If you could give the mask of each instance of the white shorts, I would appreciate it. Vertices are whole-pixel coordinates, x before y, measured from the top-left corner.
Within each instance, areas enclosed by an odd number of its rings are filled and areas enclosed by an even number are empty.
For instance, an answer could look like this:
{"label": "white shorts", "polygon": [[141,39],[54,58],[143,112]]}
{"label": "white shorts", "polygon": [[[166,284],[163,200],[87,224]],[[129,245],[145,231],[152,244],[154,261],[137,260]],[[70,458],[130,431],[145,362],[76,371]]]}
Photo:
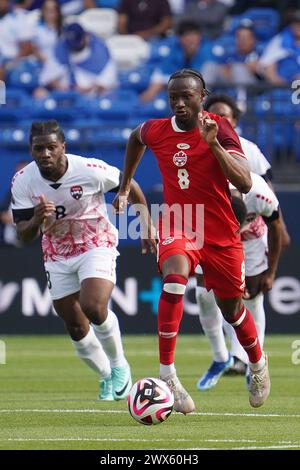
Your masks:
{"label": "white shorts", "polygon": [[254,276],[260,274],[268,269],[268,255],[267,232],[263,237],[251,240],[243,241],[243,246],[245,258],[245,276]]}
{"label": "white shorts", "polygon": [[[245,259],[245,276],[254,276],[260,274],[268,269],[268,254],[267,231],[262,237],[251,240],[243,241],[243,247]],[[195,274],[203,274],[203,271],[200,265],[198,265],[195,270]]]}
{"label": "white shorts", "polygon": [[79,291],[81,286],[82,281],[88,278],[97,278],[109,280],[114,284],[116,283],[116,259],[119,253],[115,248],[98,247],[90,250],[82,254],[65,260],[45,263],[45,268],[47,277],[48,285],[52,300],[60,299]]}

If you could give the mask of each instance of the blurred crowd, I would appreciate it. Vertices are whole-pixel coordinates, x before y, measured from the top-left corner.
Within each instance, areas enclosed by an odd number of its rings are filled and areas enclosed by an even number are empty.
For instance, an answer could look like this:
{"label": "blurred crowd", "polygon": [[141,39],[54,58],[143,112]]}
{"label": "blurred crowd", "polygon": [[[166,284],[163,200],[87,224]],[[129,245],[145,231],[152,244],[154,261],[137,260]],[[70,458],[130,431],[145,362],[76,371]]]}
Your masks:
{"label": "blurred crowd", "polygon": [[[0,0],[0,78],[9,85],[12,74],[26,63],[37,65],[38,74],[37,85],[32,92],[34,97],[39,98],[54,90],[76,90],[81,93],[102,93],[120,86],[118,78],[119,70],[144,63],[152,65],[150,83],[140,96],[141,101],[150,101],[164,88],[170,74],[181,67],[192,67],[202,72],[209,86],[216,84],[253,85],[265,83],[281,86],[300,77],[300,1],[189,0],[18,0],[14,1]],[[137,61],[132,60],[138,53],[138,49],[146,51]],[[130,40],[132,36],[136,42]]]}

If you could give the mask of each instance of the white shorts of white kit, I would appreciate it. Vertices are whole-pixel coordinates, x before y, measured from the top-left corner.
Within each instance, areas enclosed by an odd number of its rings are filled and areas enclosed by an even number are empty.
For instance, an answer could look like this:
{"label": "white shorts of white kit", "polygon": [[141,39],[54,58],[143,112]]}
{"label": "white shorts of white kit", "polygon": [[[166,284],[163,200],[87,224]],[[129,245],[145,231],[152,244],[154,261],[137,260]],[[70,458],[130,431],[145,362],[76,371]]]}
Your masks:
{"label": "white shorts of white kit", "polygon": [[268,254],[267,233],[262,237],[251,240],[243,241],[243,245],[245,260],[245,276],[254,276],[260,274],[268,269]]}
{"label": "white shorts of white kit", "polygon": [[48,285],[52,300],[60,299],[72,294],[80,291],[82,281],[89,278],[96,278],[110,280],[114,285],[116,282],[116,259],[119,253],[115,248],[98,247],[90,250],[80,255],[64,260],[59,260],[52,262],[46,262],[45,267]]}

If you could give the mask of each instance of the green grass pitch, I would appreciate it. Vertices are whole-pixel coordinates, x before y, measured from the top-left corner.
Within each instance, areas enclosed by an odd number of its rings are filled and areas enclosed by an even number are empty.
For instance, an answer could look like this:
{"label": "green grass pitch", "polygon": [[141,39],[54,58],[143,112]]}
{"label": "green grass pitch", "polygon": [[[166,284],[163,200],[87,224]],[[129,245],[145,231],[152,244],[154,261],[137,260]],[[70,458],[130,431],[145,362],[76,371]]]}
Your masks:
{"label": "green grass pitch", "polygon": [[[295,336],[268,336],[265,348],[269,355],[272,385],[271,394],[266,404],[257,410],[249,406],[244,377],[223,377],[213,390],[206,392],[197,391],[195,385],[198,378],[205,371],[211,360],[208,344],[204,336],[179,336],[177,344],[176,360],[178,374],[184,386],[188,389],[196,403],[196,412],[187,416],[173,412],[167,421],[157,426],[144,426],[136,423],[128,413],[126,402],[97,402],[98,385],[96,377],[75,355],[67,336],[9,336],[0,338],[6,343],[7,357],[6,365],[0,363],[0,449],[96,449],[100,450],[200,449],[300,449],[300,366],[292,363],[292,342],[300,338]],[[157,340],[155,336],[126,336],[124,342],[126,353],[131,364],[134,379],[158,375]]]}

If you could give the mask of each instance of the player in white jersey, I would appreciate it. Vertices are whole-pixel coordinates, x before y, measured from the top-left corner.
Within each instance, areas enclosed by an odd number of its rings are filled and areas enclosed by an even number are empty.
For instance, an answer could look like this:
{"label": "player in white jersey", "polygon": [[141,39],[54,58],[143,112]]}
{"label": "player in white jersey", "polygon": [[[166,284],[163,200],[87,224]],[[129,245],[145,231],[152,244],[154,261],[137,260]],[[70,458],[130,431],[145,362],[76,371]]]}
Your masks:
{"label": "player in white jersey", "polygon": [[[204,107],[207,111],[226,117],[234,128],[236,129],[242,113],[232,98],[225,94],[213,94],[208,97],[205,102]],[[272,173],[271,166],[256,144],[240,136],[239,136],[241,144],[250,167],[251,171],[263,177],[273,191],[272,182]],[[223,347],[225,343],[222,340],[219,346],[220,352],[216,354],[216,360],[224,363],[222,373],[244,374],[246,370],[246,364],[240,360],[237,356],[226,356],[226,351]],[[201,267],[197,267],[196,272],[197,281],[196,298],[200,312],[210,312],[215,310],[215,304],[214,300],[204,287]],[[281,213],[281,239],[282,249],[287,248],[291,242]],[[209,329],[209,334],[215,338],[216,344],[220,336],[218,333],[214,334],[214,331],[219,331],[217,324],[215,328]]]}
{"label": "player in white jersey", "polygon": [[[279,203],[275,195],[263,178],[251,172],[252,188],[248,193],[241,195],[236,189],[232,190],[232,205],[237,218],[241,224],[241,236],[245,257],[245,273],[246,289],[244,302],[246,307],[250,310],[254,318],[260,342],[264,344],[265,320],[265,314],[263,304],[263,295],[271,289],[275,276],[281,249],[281,220],[279,214]],[[211,292],[206,291],[206,295],[200,296],[201,304],[199,316],[202,327],[210,342],[214,358],[212,364],[206,373],[199,379],[196,387],[200,390],[207,390],[215,386],[227,367],[232,363],[232,356],[236,357],[244,363],[248,364],[248,358],[237,341],[236,335],[232,326],[222,320],[222,316]],[[231,352],[227,351],[223,330],[224,326],[231,343]],[[243,204],[245,208],[245,217],[242,216]]]}
{"label": "player in white jersey", "polygon": [[[42,233],[42,246],[48,285],[56,312],[64,322],[79,357],[100,376],[100,388],[99,399],[104,400],[120,400],[127,396],[131,387],[131,374],[129,365],[124,355],[117,316],[107,307],[116,279],[116,267],[118,232],[109,220],[103,193],[118,190],[121,171],[100,160],[65,153],[65,140],[63,132],[55,120],[50,121],[32,123],[30,138],[30,148],[34,161],[14,176],[12,184],[12,208],[18,234],[22,241],[30,242]],[[131,202],[141,204],[146,207],[146,201],[138,185],[135,181],[131,186],[130,198]],[[144,240],[144,251],[148,243],[153,251],[151,242]]]}

